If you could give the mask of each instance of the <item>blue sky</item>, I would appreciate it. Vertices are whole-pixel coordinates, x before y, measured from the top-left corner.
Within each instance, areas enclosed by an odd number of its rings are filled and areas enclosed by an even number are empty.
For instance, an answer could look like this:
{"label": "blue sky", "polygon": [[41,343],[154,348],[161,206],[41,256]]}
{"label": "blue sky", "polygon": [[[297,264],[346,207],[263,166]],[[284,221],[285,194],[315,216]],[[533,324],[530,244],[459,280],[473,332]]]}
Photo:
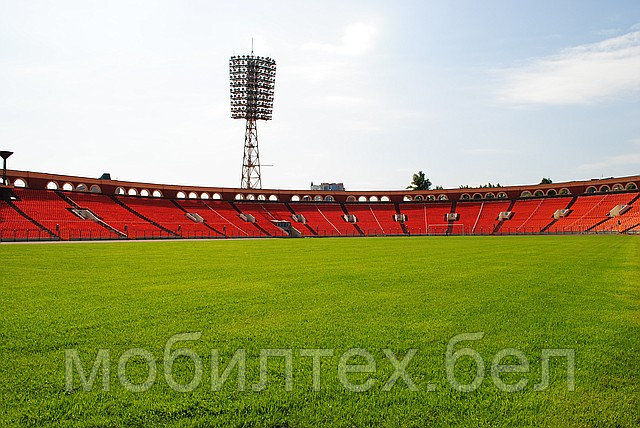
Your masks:
{"label": "blue sky", "polygon": [[275,58],[278,65],[273,121],[258,123],[262,164],[265,188],[307,188],[311,181],[343,181],[348,189],[395,189],[407,187],[413,172],[424,169],[435,184],[453,187],[486,183],[531,184],[549,175],[554,181],[640,174],[640,2],[636,1],[363,1],[272,2],[192,1],[0,1],[0,147],[16,151],[9,164],[10,168],[93,176],[109,171],[114,178],[177,184],[239,186],[244,123],[229,117],[228,56],[249,52],[253,35],[257,54]]}

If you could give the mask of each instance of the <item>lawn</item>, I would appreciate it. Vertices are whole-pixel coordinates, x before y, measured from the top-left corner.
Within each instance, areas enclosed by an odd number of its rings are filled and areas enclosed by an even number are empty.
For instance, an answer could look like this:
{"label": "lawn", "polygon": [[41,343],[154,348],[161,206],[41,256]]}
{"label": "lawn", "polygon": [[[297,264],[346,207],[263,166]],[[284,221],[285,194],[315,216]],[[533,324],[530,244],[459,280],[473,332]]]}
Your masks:
{"label": "lawn", "polygon": [[[508,426],[521,425],[570,426],[640,426],[640,238],[625,236],[509,236],[505,237],[429,237],[143,242],[0,245],[2,264],[0,330],[0,425],[119,425],[276,426],[421,426],[428,425]],[[191,349],[201,358],[205,372],[201,383],[193,391],[179,392],[169,387],[163,371],[164,348],[170,336],[201,331],[200,339],[175,346]],[[455,349],[472,347],[484,360],[485,378],[474,392],[460,392],[446,379],[445,354],[448,342],[457,334],[483,332],[482,340],[457,344]],[[157,363],[157,379],[147,392],[129,392],[118,379],[119,356],[132,347],[148,350]],[[110,350],[110,390],[103,392],[100,374],[90,392],[82,389],[77,376],[72,390],[65,389],[65,352],[76,349],[88,373],[100,348]],[[491,378],[492,358],[503,348],[518,348],[529,360],[529,372],[502,374],[505,383],[528,382],[520,392],[502,392]],[[374,386],[363,392],[349,392],[338,378],[339,357],[350,348],[362,348],[372,355],[378,371],[346,375],[356,385],[372,378]],[[221,372],[237,349],[246,350],[246,390],[239,391],[235,369],[219,391],[211,390],[211,350],[219,350]],[[293,386],[286,391],[283,358],[269,358],[267,389],[256,393],[250,385],[258,383],[260,349],[292,349]],[[567,387],[567,358],[551,358],[549,388],[538,392],[533,387],[542,379],[542,349],[571,349],[575,354],[575,391]],[[382,387],[395,370],[383,350],[390,349],[400,361],[410,349],[418,350],[405,369],[418,391],[410,390],[402,376],[388,392]],[[322,358],[320,391],[313,390],[311,358],[300,356],[300,349],[332,349],[333,357]],[[127,379],[134,383],[144,383],[149,366],[138,356],[127,363]],[[453,373],[461,383],[470,383],[477,371],[472,358],[460,358]],[[187,384],[193,376],[195,364],[183,356],[173,366],[176,382]]]}

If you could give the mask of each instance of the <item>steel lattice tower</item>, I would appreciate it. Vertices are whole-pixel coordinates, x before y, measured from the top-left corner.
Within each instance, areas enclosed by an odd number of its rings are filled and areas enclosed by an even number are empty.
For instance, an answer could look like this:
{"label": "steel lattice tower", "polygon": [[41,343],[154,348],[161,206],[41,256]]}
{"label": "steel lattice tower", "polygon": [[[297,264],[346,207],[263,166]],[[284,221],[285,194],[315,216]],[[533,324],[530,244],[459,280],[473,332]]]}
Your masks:
{"label": "steel lattice tower", "polygon": [[230,70],[231,118],[236,119],[245,119],[246,122],[242,171],[241,188],[250,189],[258,189],[262,188],[257,130],[256,124],[258,120],[272,120],[276,65],[272,58],[257,57],[252,55],[232,56],[229,63]]}

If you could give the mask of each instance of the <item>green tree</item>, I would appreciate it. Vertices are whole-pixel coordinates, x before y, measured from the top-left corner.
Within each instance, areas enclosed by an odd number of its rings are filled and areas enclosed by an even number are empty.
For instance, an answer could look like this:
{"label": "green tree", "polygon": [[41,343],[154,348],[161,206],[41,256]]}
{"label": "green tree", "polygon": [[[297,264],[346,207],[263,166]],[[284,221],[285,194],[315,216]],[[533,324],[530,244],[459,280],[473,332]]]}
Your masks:
{"label": "green tree", "polygon": [[549,178],[545,178],[547,177],[543,178],[542,179],[540,183],[541,184],[551,184],[554,182]]}
{"label": "green tree", "polygon": [[413,190],[430,190],[432,184],[430,180],[428,179],[423,171],[419,171],[419,172],[413,175],[411,184],[406,188]]}

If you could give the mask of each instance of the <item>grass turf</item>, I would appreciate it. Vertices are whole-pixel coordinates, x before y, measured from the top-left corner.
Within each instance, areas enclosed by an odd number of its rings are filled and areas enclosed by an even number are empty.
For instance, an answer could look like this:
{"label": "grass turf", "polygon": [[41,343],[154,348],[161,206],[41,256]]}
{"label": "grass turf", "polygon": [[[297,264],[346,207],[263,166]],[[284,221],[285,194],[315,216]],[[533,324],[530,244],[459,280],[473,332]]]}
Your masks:
{"label": "grass turf", "polygon": [[[640,420],[640,239],[626,236],[544,236],[540,237],[461,237],[161,242],[21,245],[0,245],[2,310],[0,314],[0,417],[3,424],[27,425],[254,425],[279,426],[456,425],[639,426]],[[172,392],[163,378],[162,361],[164,344],[175,333],[202,331],[202,339],[185,345],[200,354],[206,371],[202,384],[191,393]],[[458,333],[484,331],[483,340],[460,345],[473,347],[484,359],[488,375],[476,392],[456,392],[446,380],[444,357],[447,342]],[[91,393],[78,388],[68,394],[64,387],[64,349],[77,348],[87,371],[101,347],[111,351],[111,391],[103,393],[99,377]],[[158,363],[158,381],[145,393],[127,392],[116,379],[117,363],[122,352],[135,346],[151,351]],[[374,355],[378,368],[375,387],[364,393],[347,392],[336,379],[337,358],[348,348],[364,348]],[[525,390],[515,393],[499,392],[489,377],[490,362],[498,350],[508,347],[521,349],[532,365],[529,373],[503,376],[506,380],[528,379]],[[210,391],[210,349],[220,350],[222,368],[238,348],[247,349],[247,392],[236,391],[235,372],[219,392]],[[260,348],[290,348],[294,350],[294,389],[285,392],[281,367],[276,359],[271,367],[268,390],[252,392],[249,385],[258,381],[258,353]],[[539,393],[532,388],[541,378],[541,351],[545,348],[573,348],[576,354],[576,391],[566,391],[566,366],[559,360],[551,362],[551,387]],[[393,370],[381,349],[389,348],[401,356],[412,347],[419,351],[406,369],[420,391],[409,391],[401,378],[389,393],[380,389]],[[311,359],[297,356],[302,348],[330,348],[336,355],[322,361],[322,391],[311,389]],[[131,381],[144,380],[146,364],[133,358],[126,369]],[[176,364],[178,380],[188,381],[194,366],[182,358]],[[457,377],[469,380],[475,371],[467,358],[457,364]],[[433,393],[426,390],[429,383],[436,385]],[[353,374],[353,381],[369,375]]]}

